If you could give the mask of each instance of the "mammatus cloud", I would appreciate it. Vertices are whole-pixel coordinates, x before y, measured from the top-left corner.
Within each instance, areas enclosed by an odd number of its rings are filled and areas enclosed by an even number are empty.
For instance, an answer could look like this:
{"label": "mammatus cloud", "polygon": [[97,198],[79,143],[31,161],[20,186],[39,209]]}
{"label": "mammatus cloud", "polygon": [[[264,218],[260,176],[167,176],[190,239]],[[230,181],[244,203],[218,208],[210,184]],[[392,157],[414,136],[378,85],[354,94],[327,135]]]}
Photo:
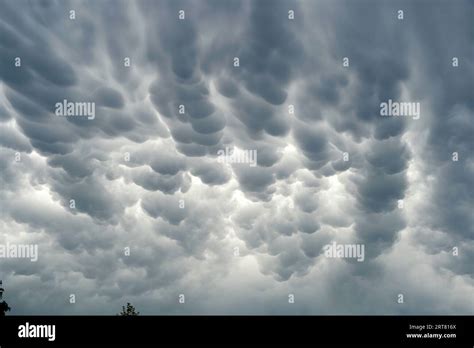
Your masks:
{"label": "mammatus cloud", "polygon": [[[474,11],[472,2],[342,1],[53,1],[0,1],[0,244],[37,244],[39,260],[1,257],[0,272],[13,314],[112,314],[129,300],[144,314],[198,313],[203,314],[472,314],[474,310],[474,155],[474,79],[472,19]],[[379,106],[389,100],[420,104],[420,117],[382,117]],[[365,255],[362,263],[352,258],[327,258],[323,247],[331,243],[364,245]],[[74,115],[58,115],[56,103],[72,103]],[[253,166],[244,158],[255,153]],[[86,105],[94,105],[94,115],[88,113]],[[218,154],[232,152],[233,160]]]}

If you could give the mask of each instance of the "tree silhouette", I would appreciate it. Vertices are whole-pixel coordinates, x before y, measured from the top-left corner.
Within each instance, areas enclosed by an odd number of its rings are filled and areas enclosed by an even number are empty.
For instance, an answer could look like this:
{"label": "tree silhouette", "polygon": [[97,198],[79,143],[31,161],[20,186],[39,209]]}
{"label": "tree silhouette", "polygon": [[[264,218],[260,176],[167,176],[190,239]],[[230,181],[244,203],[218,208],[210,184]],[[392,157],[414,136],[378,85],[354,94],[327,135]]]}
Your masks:
{"label": "tree silhouette", "polygon": [[131,303],[127,303],[126,307],[124,306],[122,306],[122,312],[121,312],[117,315],[124,316],[136,316],[140,314],[140,312],[137,312],[135,308]]}
{"label": "tree silhouette", "polygon": [[2,286],[2,281],[0,280],[0,316],[5,316],[6,312],[11,310],[11,309],[5,301],[1,301],[2,299],[4,290]]}

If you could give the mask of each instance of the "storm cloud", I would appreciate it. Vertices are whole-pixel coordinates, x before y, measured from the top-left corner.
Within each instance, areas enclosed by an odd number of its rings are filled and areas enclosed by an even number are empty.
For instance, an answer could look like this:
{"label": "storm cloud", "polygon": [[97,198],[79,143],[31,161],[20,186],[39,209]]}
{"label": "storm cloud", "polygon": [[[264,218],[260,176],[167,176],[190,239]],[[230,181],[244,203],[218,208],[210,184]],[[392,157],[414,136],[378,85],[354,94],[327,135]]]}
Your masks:
{"label": "storm cloud", "polygon": [[[0,259],[0,273],[13,314],[114,314],[125,302],[132,302],[143,314],[474,314],[474,34],[472,27],[474,4],[470,1],[285,0],[172,0],[70,0],[0,1],[0,243],[37,243],[39,260]],[[326,258],[323,247],[332,242],[365,245],[365,261]],[[381,117],[380,104],[389,100],[420,103],[420,117]],[[64,102],[95,104],[95,117],[57,115],[55,104]],[[186,295],[186,304],[178,303],[179,294]],[[404,294],[405,303],[397,303],[398,294]],[[295,296],[295,303],[288,304],[288,294]],[[69,303],[70,294],[76,295],[76,304]],[[254,152],[256,163],[248,162]]]}

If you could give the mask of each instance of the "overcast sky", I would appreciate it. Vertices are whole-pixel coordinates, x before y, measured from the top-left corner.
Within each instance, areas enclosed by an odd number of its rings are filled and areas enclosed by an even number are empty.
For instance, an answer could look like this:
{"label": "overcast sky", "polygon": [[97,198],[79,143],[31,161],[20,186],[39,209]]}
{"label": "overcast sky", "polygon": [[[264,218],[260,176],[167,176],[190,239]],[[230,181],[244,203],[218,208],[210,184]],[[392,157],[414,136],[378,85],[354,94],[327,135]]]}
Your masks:
{"label": "overcast sky", "polygon": [[[229,0],[169,1],[108,1],[0,0],[0,244],[38,244],[39,260],[0,258],[0,273],[13,314],[116,314],[125,302],[132,302],[142,314],[474,314],[474,5],[473,1],[302,1]],[[331,242],[365,245],[365,261],[326,258],[322,247]],[[380,104],[389,100],[420,103],[420,117],[381,117]],[[55,104],[63,101],[95,103],[95,118],[56,116]],[[256,150],[257,165],[218,162],[219,149]],[[185,295],[185,304],[178,303],[180,293]],[[69,303],[71,293],[76,296],[76,304]],[[401,293],[405,303],[397,303]]]}

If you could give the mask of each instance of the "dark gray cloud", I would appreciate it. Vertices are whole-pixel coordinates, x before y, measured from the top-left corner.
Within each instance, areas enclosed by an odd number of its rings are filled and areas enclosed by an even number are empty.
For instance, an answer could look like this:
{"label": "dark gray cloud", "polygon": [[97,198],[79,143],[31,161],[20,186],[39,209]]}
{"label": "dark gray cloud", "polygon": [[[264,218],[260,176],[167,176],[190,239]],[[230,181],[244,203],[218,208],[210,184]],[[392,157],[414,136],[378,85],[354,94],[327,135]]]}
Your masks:
{"label": "dark gray cloud", "polygon": [[[112,314],[129,300],[143,313],[376,314],[473,313],[474,207],[474,123],[473,4],[467,0],[422,2],[361,0],[277,1],[159,0],[107,1],[0,1],[0,242],[38,243],[40,254],[38,263],[10,259],[0,262],[0,270],[14,314]],[[329,259],[324,256],[323,247],[331,242],[364,244],[365,261]],[[390,100],[421,103],[420,117],[380,117],[380,103]],[[59,117],[54,106],[65,99],[71,102],[95,102],[95,117]],[[220,157],[221,150],[239,155],[256,151],[254,164]],[[404,293],[407,301],[402,307],[396,303],[397,293]],[[186,306],[176,303],[179,293],[187,296]],[[67,304],[70,293],[77,294],[77,305]],[[290,292],[298,299],[291,307],[286,301]],[[399,9],[404,11],[404,20],[397,19]],[[451,65],[455,56],[460,66]],[[456,276],[456,287],[449,286]]]}

